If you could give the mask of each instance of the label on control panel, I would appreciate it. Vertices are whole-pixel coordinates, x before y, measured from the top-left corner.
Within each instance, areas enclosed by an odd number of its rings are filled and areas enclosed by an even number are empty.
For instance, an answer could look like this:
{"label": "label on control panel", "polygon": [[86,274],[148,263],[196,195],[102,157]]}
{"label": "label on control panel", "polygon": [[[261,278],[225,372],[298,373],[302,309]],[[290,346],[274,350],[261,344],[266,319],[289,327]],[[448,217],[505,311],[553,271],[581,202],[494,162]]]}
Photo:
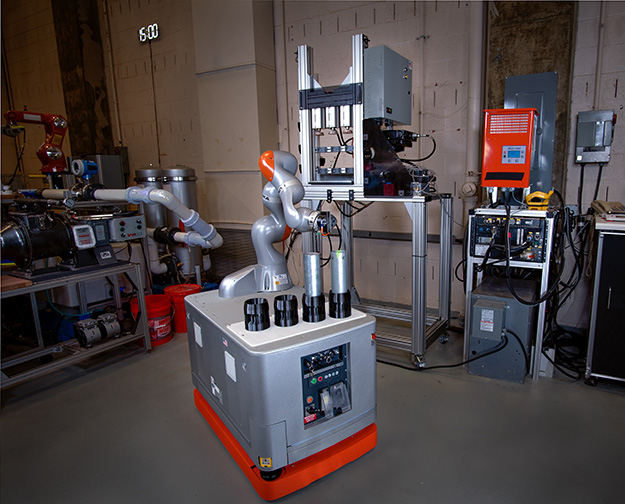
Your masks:
{"label": "label on control panel", "polygon": [[237,381],[236,372],[236,362],[234,357],[228,352],[224,350],[225,364],[225,369],[228,376],[235,382]]}
{"label": "label on control panel", "polygon": [[482,309],[480,319],[480,331],[490,332],[494,332],[494,310],[490,309]]}

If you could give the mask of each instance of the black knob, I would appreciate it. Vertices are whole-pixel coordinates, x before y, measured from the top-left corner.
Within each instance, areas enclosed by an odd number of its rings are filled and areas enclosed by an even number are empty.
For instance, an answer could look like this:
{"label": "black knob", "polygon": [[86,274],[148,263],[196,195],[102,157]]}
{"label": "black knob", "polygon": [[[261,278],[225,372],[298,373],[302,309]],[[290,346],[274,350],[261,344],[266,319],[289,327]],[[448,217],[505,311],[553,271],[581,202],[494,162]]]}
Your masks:
{"label": "black knob", "polygon": [[303,309],[303,320],[307,322],[319,322],[324,320],[326,316],[325,311],[325,298],[323,294],[316,296],[310,298],[305,292],[302,299]]}
{"label": "black knob", "polygon": [[249,331],[261,331],[270,327],[269,310],[269,305],[267,299],[263,298],[250,298],[244,302],[244,310],[245,328]]}
{"label": "black knob", "polygon": [[335,294],[330,290],[329,314],[331,318],[345,318],[351,316],[351,296],[349,291],[342,293]]}

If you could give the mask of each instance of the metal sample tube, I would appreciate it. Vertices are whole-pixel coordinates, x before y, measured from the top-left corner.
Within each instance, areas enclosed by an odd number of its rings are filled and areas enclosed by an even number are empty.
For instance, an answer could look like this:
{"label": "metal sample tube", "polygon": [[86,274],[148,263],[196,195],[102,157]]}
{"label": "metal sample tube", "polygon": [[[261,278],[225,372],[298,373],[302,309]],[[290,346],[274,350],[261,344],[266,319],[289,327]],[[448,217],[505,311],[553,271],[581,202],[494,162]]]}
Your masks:
{"label": "metal sample tube", "polygon": [[342,250],[337,250],[331,254],[331,288],[333,293],[338,294],[347,292],[349,290],[348,271],[348,267],[347,254]]}
{"label": "metal sample tube", "polygon": [[330,292],[329,309],[329,315],[333,318],[343,318],[351,316],[351,300],[349,280],[348,274],[349,270],[348,257],[344,250],[338,250],[332,253],[331,258],[331,272],[332,288]]}
{"label": "metal sample tube", "polygon": [[302,297],[302,317],[305,322],[319,322],[325,319],[325,298],[323,293],[321,267],[320,264],[320,253],[306,253],[303,257],[305,284],[305,292]]}
{"label": "metal sample tube", "polygon": [[320,254],[315,252],[316,253],[310,253],[304,254],[303,259],[305,286],[305,292],[308,297],[311,298],[319,296],[323,294],[323,280],[321,272],[320,259]]}

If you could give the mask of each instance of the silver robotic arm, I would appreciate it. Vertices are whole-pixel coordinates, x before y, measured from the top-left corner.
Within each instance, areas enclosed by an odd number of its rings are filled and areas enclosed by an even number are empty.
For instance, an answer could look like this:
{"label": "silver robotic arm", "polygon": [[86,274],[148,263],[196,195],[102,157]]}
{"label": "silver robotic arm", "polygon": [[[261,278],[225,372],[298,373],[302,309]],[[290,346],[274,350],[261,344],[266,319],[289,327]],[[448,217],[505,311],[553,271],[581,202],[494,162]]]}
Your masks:
{"label": "silver robotic arm", "polygon": [[287,239],[293,229],[303,232],[308,232],[319,229],[326,224],[327,220],[324,213],[302,207],[295,207],[304,197],[304,190],[300,180],[295,176],[298,166],[297,159],[290,153],[282,151],[266,151],[259,159],[260,170],[269,181],[263,188],[263,204],[272,213],[257,220],[252,228],[252,239],[257,258],[258,264],[247,267],[226,277],[221,283],[219,292],[221,297],[228,298],[259,292],[283,291],[290,288],[293,284],[289,274],[285,258],[273,247],[273,243],[278,243]]}
{"label": "silver robotic arm", "polygon": [[259,166],[262,173],[276,190],[282,204],[284,216],[289,227],[302,232],[311,231],[319,227],[317,221],[320,217],[320,212],[303,207],[295,208],[295,204],[299,203],[304,197],[304,189],[300,181],[295,175],[298,165],[296,158],[290,153],[282,151],[267,151],[259,158]]}

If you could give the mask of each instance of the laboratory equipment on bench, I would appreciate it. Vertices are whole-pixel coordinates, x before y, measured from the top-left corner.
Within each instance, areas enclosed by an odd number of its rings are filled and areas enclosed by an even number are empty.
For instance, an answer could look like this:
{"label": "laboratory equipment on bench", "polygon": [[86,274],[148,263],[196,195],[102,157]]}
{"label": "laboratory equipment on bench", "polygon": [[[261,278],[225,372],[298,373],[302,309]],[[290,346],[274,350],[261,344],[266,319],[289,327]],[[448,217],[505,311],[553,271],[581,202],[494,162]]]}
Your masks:
{"label": "laboratory equipment on bench", "polygon": [[305,288],[294,287],[288,272],[285,258],[271,246],[287,238],[292,228],[304,232],[332,229],[333,223],[328,214],[296,205],[305,193],[296,175],[297,159],[287,152],[269,151],[260,156],[259,166],[268,181],[263,190],[263,203],[271,212],[254,223],[252,237],[258,263],[223,279],[219,290],[190,295],[184,298],[188,315],[188,331],[195,404],[261,497],[267,500],[274,500],[301,488],[363,455],[376,445],[376,359],[375,318],[351,307],[346,280],[345,257],[339,252],[332,255],[332,288],[327,303],[324,294],[318,253],[304,254]]}
{"label": "laboratory equipment on bench", "polygon": [[[436,191],[434,173],[422,164],[436,152],[436,142],[431,135],[401,129],[411,123],[413,62],[385,46],[371,46],[365,34],[354,34],[352,38],[351,64],[343,81],[337,85],[322,86],[313,66],[313,48],[304,44],[298,47],[298,94],[301,179],[305,192],[305,204],[314,207],[320,202],[341,202],[341,240],[346,253],[347,284],[354,303],[363,311],[388,318],[412,322],[411,338],[393,334],[378,334],[378,344],[410,352],[410,358],[415,366],[423,367],[426,348],[444,333],[449,323],[450,308],[453,199],[450,194]],[[354,238],[352,201],[365,202],[384,201],[404,204],[412,220],[412,299],[410,311],[372,304],[360,304],[354,281]],[[437,198],[441,204],[439,300],[437,317],[427,315],[427,203]],[[428,151],[417,159],[404,158],[398,155],[421,141]],[[311,238],[305,238],[304,252],[319,250],[319,245]]]}

